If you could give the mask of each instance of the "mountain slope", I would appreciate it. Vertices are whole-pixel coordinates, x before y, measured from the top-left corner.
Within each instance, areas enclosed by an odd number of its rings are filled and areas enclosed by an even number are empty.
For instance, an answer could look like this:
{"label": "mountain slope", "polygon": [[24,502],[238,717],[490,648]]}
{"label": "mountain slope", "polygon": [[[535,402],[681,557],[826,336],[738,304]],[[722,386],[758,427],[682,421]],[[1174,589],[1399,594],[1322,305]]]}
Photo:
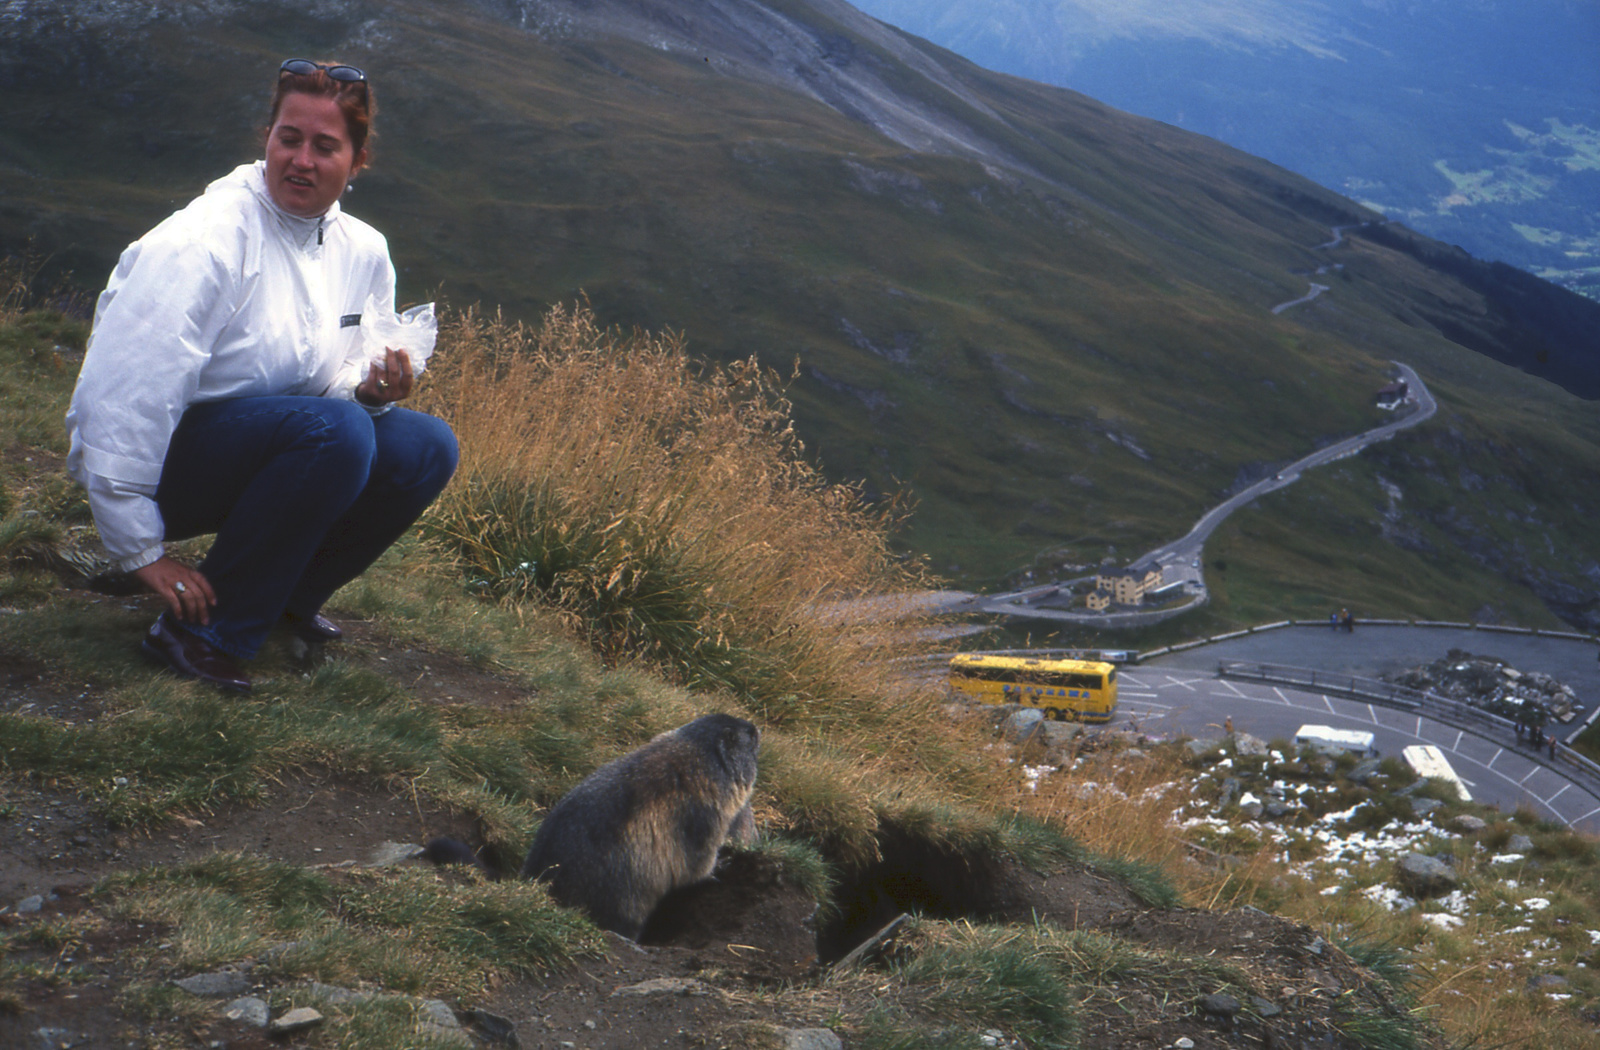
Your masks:
{"label": "mountain slope", "polygon": [[[270,72],[284,54],[336,55],[371,71],[383,104],[377,162],[347,203],[390,235],[406,299],[442,294],[533,318],[547,303],[586,293],[606,322],[684,329],[699,353],[798,368],[792,389],[803,435],[834,476],[861,478],[876,492],[908,485],[921,504],[906,538],[943,570],[981,582],[1033,562],[1088,564],[1175,536],[1253,465],[1281,461],[1374,422],[1370,399],[1396,355],[1424,370],[1459,441],[1388,480],[1408,491],[1434,473],[1498,477],[1496,447],[1522,448],[1542,475],[1568,479],[1552,510],[1529,513],[1523,485],[1489,486],[1470,520],[1492,537],[1489,554],[1444,545],[1461,591],[1417,596],[1410,611],[1451,607],[1493,588],[1518,616],[1549,616],[1528,580],[1550,578],[1579,592],[1564,608],[1589,609],[1599,545],[1583,522],[1600,501],[1590,465],[1600,434],[1591,406],[1453,341],[1449,333],[1516,365],[1593,374],[1594,342],[1533,333],[1529,313],[1493,285],[1466,285],[1429,255],[1356,235],[1327,250],[1331,227],[1376,219],[1359,205],[1238,151],[1061,90],[992,73],[831,2],[481,2],[465,7],[392,0],[96,5],[65,18],[50,4],[11,0],[0,39],[0,244],[15,248],[30,234],[93,287],[123,245],[253,149]],[[1363,536],[1328,521],[1381,519],[1382,491],[1349,489],[1334,516],[1267,508],[1346,563],[1350,585],[1406,573],[1419,554],[1389,543],[1374,562]],[[1303,295],[1315,269],[1333,265],[1330,294],[1274,319],[1269,307]],[[1319,588],[1294,600],[1351,600]]]}
{"label": "mountain slope", "polygon": [[1291,0],[1198,0],[1180,6],[1111,0],[863,0],[861,7],[880,18],[941,43],[986,66],[1081,90],[1118,106],[1227,141],[1352,195],[1432,236],[1462,244],[1478,256],[1509,261],[1594,296],[1600,292],[1600,169],[1596,163],[1600,134],[1593,116],[1600,94],[1594,57],[1600,47],[1600,15],[1582,0],[1491,0],[1361,4]]}

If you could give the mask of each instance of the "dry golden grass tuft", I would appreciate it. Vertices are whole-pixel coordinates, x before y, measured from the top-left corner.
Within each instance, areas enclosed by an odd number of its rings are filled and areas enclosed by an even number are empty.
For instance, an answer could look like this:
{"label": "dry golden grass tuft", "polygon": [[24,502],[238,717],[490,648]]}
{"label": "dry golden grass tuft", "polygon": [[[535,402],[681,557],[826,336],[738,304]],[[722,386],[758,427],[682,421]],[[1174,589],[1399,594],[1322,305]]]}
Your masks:
{"label": "dry golden grass tuft", "polygon": [[[725,368],[695,362],[678,336],[604,329],[582,305],[553,308],[536,327],[465,311],[445,322],[431,380],[418,405],[452,423],[464,453],[456,479],[425,520],[429,532],[477,587],[508,602],[551,607],[608,661],[646,660],[691,689],[729,699],[771,732],[771,782],[780,801],[794,802],[798,822],[864,847],[865,814],[891,804],[889,796],[995,808],[993,789],[1015,775],[974,746],[971,732],[941,716],[941,690],[908,685],[892,671],[892,660],[920,647],[916,604],[899,597],[926,588],[919,566],[894,555],[888,541],[903,509],[894,502],[870,506],[855,487],[831,483],[807,461],[777,375],[751,359]],[[823,782],[804,770],[818,761],[852,773]],[[811,755],[810,762],[783,762],[787,753]]]}
{"label": "dry golden grass tuft", "polygon": [[14,324],[32,304],[31,288],[36,268],[26,256],[0,256],[0,325]]}
{"label": "dry golden grass tuft", "polygon": [[1068,762],[1061,770],[1039,780],[1036,788],[1020,795],[1019,812],[1052,824],[1094,852],[1141,862],[1163,871],[1190,901],[1203,902],[1217,893],[1217,873],[1192,862],[1191,852],[1172,818],[1173,811],[1187,795],[1185,772],[1175,754],[1152,752],[1131,758],[1123,750],[1102,750]]}
{"label": "dry golden grass tuft", "polygon": [[870,508],[854,487],[829,483],[804,457],[776,376],[751,360],[726,368],[700,365],[689,357],[679,337],[608,331],[582,306],[552,309],[536,329],[467,312],[455,316],[440,337],[444,350],[423,406],[452,422],[464,451],[458,479],[429,515],[431,527],[481,586],[504,598],[541,600],[561,610],[595,647],[612,659],[642,655],[668,666],[690,686],[726,690],[773,722],[871,716],[855,700],[887,689],[881,660],[862,659],[870,625],[841,623],[819,612],[823,602],[903,591],[918,584],[917,573],[891,554],[887,540],[897,508]]}

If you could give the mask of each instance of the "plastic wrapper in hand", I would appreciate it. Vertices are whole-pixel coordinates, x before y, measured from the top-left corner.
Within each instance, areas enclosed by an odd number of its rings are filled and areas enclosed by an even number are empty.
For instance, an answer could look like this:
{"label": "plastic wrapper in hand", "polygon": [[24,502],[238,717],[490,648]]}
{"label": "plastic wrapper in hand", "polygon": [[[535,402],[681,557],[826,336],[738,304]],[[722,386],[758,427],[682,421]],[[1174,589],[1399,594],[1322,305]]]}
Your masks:
{"label": "plastic wrapper in hand", "polygon": [[433,302],[427,303],[395,315],[375,296],[369,296],[363,309],[361,327],[365,353],[370,361],[380,366],[385,363],[385,350],[389,348],[407,351],[414,375],[422,372],[435,347],[438,325]]}

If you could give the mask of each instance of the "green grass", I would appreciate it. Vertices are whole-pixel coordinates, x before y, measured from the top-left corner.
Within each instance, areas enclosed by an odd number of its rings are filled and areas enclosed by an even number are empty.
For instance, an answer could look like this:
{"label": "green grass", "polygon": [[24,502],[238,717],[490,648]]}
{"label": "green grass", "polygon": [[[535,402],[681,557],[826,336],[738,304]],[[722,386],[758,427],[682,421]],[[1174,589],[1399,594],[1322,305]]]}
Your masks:
{"label": "green grass", "polygon": [[481,995],[494,979],[543,974],[601,946],[600,933],[582,917],[554,905],[541,885],[519,881],[450,883],[423,869],[326,875],[239,854],[218,853],[190,865],[146,869],[102,881],[95,892],[113,902],[114,915],[127,921],[168,924],[175,932],[160,953],[163,964],[196,971],[260,955],[277,947],[270,964],[275,974],[338,984],[373,982],[395,993],[461,996]]}
{"label": "green grass", "polygon": [[[921,920],[912,924],[898,941],[891,971],[901,985],[855,1034],[871,1047],[947,1046],[968,1048],[980,1032],[997,1028],[1033,1046],[1066,1048],[1078,1045],[1081,1006],[1112,1003],[1135,986],[1163,1001],[1185,1002],[1207,993],[1247,994],[1252,988],[1250,977],[1241,970],[1206,957],[1148,949],[1122,938],[1091,931],[1064,931],[1048,925],[997,927]],[[834,980],[847,988],[856,978],[845,976]]]}
{"label": "green grass", "polygon": [[1062,974],[1026,931],[958,925],[919,924],[910,935],[922,941],[909,951],[911,957],[895,966],[895,976],[911,989],[920,1007],[946,1018],[960,1018],[971,1030],[997,1028],[1016,1033],[1032,1047],[1069,1048],[1077,1028],[1074,997]]}
{"label": "green grass", "polygon": [[[552,637],[530,645],[523,615],[452,591],[448,582],[406,576],[399,550],[384,561],[392,575],[379,571],[361,585],[369,601],[377,590],[395,596],[392,626],[399,638],[427,636],[437,645],[457,637],[515,686],[531,693],[559,687],[557,703],[525,706],[488,719],[475,709],[419,703],[404,687],[357,664],[335,659],[307,673],[274,644],[256,663],[257,687],[248,699],[225,698],[196,685],[154,675],[132,644],[148,616],[113,603],[53,600],[23,615],[0,619],[0,648],[30,654],[56,673],[89,682],[110,717],[73,727],[33,715],[0,713],[0,772],[53,777],[95,800],[114,822],[140,824],[161,820],[165,814],[257,798],[274,776],[285,769],[308,767],[378,779],[397,774],[419,779],[431,790],[509,804],[549,803],[600,761],[692,716],[688,698],[633,669],[599,669],[575,647]],[[526,832],[526,820],[507,826],[508,835]]]}

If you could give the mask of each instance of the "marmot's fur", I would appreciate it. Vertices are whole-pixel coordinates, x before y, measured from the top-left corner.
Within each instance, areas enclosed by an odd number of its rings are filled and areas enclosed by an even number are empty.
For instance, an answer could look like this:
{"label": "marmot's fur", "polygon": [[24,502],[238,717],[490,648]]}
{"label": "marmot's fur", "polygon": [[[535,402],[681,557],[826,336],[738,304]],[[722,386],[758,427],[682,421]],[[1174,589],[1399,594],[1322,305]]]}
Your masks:
{"label": "marmot's fur", "polygon": [[[659,735],[640,748],[598,769],[561,799],[545,818],[521,869],[522,876],[547,881],[553,898],[564,905],[581,908],[601,927],[635,939],[657,904],[672,890],[701,881],[711,874],[720,846],[730,838],[748,844],[755,832],[750,803],[756,778],[759,731],[750,721],[715,713]],[[429,844],[429,855],[437,860],[477,860],[467,848],[446,839]]]}

